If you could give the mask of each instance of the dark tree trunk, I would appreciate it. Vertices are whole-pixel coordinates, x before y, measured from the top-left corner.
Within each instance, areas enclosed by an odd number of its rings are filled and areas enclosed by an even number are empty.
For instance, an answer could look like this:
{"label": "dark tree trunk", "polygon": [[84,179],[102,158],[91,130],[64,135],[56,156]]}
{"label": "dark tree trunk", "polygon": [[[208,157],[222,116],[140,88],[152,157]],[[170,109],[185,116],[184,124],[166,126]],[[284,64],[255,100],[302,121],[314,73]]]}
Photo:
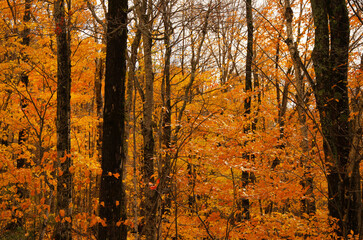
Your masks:
{"label": "dark tree trunk", "polygon": [[98,240],[112,240],[127,239],[127,227],[121,222],[126,220],[126,196],[123,178],[126,158],[123,140],[125,136],[125,90],[126,68],[127,27],[127,11],[128,5],[127,0],[108,0],[107,27],[106,73],[105,80],[105,100],[103,118],[103,133],[102,162],[101,166],[102,170],[100,193],[99,201],[100,203],[99,215],[101,219],[105,220],[106,225],[99,224]]}
{"label": "dark tree trunk", "polygon": [[143,155],[141,163],[141,170],[142,180],[141,193],[140,214],[143,219],[140,225],[141,235],[145,236],[146,239],[156,239],[157,233],[157,227],[156,214],[158,207],[158,196],[157,191],[150,189],[149,182],[154,183],[155,179],[152,177],[154,174],[154,147],[153,120],[154,98],[153,99],[154,91],[154,76],[152,62],[152,23],[153,3],[149,0],[143,0],[140,4],[139,12],[140,26],[142,34],[144,57],[143,55],[144,65],[144,91],[142,95],[143,103],[142,135],[143,137]]}
{"label": "dark tree trunk", "polygon": [[[247,45],[246,68],[245,89],[246,93],[253,91],[252,90],[252,73],[253,51],[253,31],[252,8],[252,0],[247,0],[246,3],[247,32],[248,33],[247,38]],[[243,219],[250,219],[250,201],[247,197],[243,197],[237,207],[241,212],[241,216],[237,215],[237,221],[241,221]],[[245,171],[243,171],[241,176],[242,184],[242,188],[246,188],[250,181],[253,173]],[[247,118],[251,115],[251,106],[252,96],[246,98],[244,102],[245,114]],[[251,130],[250,126],[244,127],[244,133],[248,134]],[[247,161],[251,161],[253,157],[251,154],[247,153],[246,154]]]}
{"label": "dark tree trunk", "polygon": [[71,165],[70,148],[70,97],[71,83],[70,36],[68,23],[65,14],[65,0],[56,0],[54,8],[54,15],[56,27],[55,30],[57,42],[57,61],[58,65],[57,72],[57,77],[58,81],[57,86],[57,135],[58,169],[57,196],[57,215],[59,218],[57,222],[54,234],[54,239],[65,240],[72,239],[72,226],[71,219],[72,215],[70,205],[72,201],[72,176],[69,170]]}
{"label": "dark tree trunk", "polygon": [[141,33],[139,29],[138,29],[136,33],[133,41],[131,45],[131,53],[129,58],[128,59],[127,69],[128,69],[127,87],[125,107],[125,142],[124,140],[126,157],[127,159],[129,158],[128,153],[129,145],[127,139],[129,139],[130,132],[131,128],[130,122],[133,103],[133,95],[135,87],[136,75],[136,70],[137,56],[139,47],[141,40]]}
{"label": "dark tree trunk", "polygon": [[170,179],[171,167],[171,157],[170,153],[171,145],[171,86],[170,69],[170,65],[172,49],[170,39],[172,31],[170,19],[171,15],[169,1],[164,0],[163,5],[163,12],[164,34],[165,56],[165,60],[164,73],[162,81],[162,99],[163,103],[162,120],[162,148],[164,152],[162,162],[162,171],[161,176],[162,178],[160,186],[163,188],[162,193],[166,195],[163,205],[164,212],[170,213],[171,203],[171,183]]}
{"label": "dark tree trunk", "polygon": [[[25,0],[25,9],[23,19],[23,21],[25,25],[24,29],[22,32],[22,44],[25,46],[29,46],[30,42],[30,30],[28,26],[26,25],[30,23],[31,17],[31,4],[32,0]],[[24,146],[28,138],[27,136],[28,134],[27,128],[23,128],[19,133],[19,135],[18,142],[20,146]],[[20,198],[24,199],[26,198],[28,194],[27,189],[23,186],[18,186],[17,191],[18,194]],[[20,81],[27,89],[29,82],[29,77],[27,73],[23,72],[21,75]],[[23,157],[19,157],[17,160],[17,168],[19,169],[25,167],[26,161],[27,160]],[[26,98],[22,97],[20,105],[22,111],[26,111],[25,110],[27,106]],[[17,225],[22,227],[23,223],[23,218],[19,217],[17,220]],[[26,55],[23,60],[26,61]]]}
{"label": "dark tree trunk", "polygon": [[[138,28],[133,41],[131,45],[131,52],[130,56],[128,60],[128,66],[127,93],[125,107],[125,132],[126,136],[124,140],[128,140],[131,133],[131,128],[133,128],[133,142],[136,143],[136,116],[135,112],[136,96],[136,66],[139,46],[141,41],[141,32]],[[139,239],[138,232],[139,227],[138,222],[139,211],[137,197],[138,199],[138,194],[133,194],[133,199],[134,225],[135,239]],[[133,150],[133,156],[132,160],[133,170],[133,179],[134,191],[137,193],[138,191],[137,183],[138,181],[137,176],[136,147],[134,143]],[[129,142],[125,141],[124,144],[125,144],[126,158],[129,159],[128,153],[129,151]],[[131,118],[133,124],[131,127]]]}
{"label": "dark tree trunk", "polygon": [[324,149],[326,166],[328,170],[327,176],[328,186],[328,207],[330,216],[338,219],[338,227],[337,234],[345,239],[352,229],[355,234],[359,233],[359,226],[361,211],[361,198],[359,197],[361,192],[359,181],[359,160],[354,161],[350,161],[349,154],[352,144],[352,132],[351,125],[349,121],[349,106],[347,80],[348,64],[349,34],[349,18],[345,0],[333,0],[327,1],[311,0],[314,19],[315,29],[315,47],[312,55],[316,78],[316,84],[314,87],[314,92],[319,112],[322,131],[324,139]]}
{"label": "dark tree trunk", "polygon": [[[31,19],[31,14],[30,10],[31,6],[31,1],[33,0],[26,0],[25,3],[25,9],[23,19],[25,25],[29,23]],[[26,25],[22,33],[22,44],[25,46],[29,46],[30,42],[30,30]],[[22,129],[19,133],[19,144],[22,145],[24,144],[27,138],[27,131],[26,129]],[[28,87],[29,79],[28,75],[24,72],[21,76],[20,81],[26,87]],[[22,158],[18,158],[20,159],[17,159],[17,168],[21,168],[24,167],[26,159]],[[26,100],[23,97],[21,100],[20,106],[23,111],[27,106]]]}
{"label": "dark tree trunk", "polygon": [[102,147],[102,120],[101,122],[102,116],[103,105],[102,90],[102,85],[104,74],[104,60],[100,58],[97,58],[95,64],[96,62],[96,69],[94,85],[94,94],[96,106],[96,115],[98,119],[97,128],[96,148],[97,152],[98,159],[101,159]]}
{"label": "dark tree trunk", "polygon": [[[154,174],[154,146],[153,121],[153,116],[154,100],[153,96],[154,92],[154,76],[152,64],[152,29],[153,23],[152,19],[153,6],[152,1],[144,0],[139,0],[137,6],[137,13],[139,20],[139,27],[141,31],[137,33],[137,38],[142,37],[144,54],[143,58],[144,62],[144,80],[143,84],[140,84],[135,77],[134,69],[132,70],[131,75],[135,80],[135,86],[138,90],[143,104],[143,117],[141,126],[143,139],[143,154],[141,162],[141,176],[142,178],[140,190],[141,199],[140,206],[140,215],[143,219],[140,223],[138,232],[147,239],[155,239],[157,235],[157,227],[156,214],[158,207],[158,193],[154,190],[150,189],[149,182],[154,182],[153,176]],[[134,45],[132,52],[136,54],[136,49],[137,45]],[[136,63],[136,59],[132,59],[132,64]]]}

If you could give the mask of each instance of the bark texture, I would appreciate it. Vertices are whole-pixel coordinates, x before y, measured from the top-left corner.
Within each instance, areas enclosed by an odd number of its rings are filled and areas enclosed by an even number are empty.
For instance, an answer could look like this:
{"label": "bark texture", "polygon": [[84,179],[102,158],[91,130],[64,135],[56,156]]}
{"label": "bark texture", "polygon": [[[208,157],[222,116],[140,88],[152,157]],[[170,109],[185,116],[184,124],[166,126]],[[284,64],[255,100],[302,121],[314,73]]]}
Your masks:
{"label": "bark texture", "polygon": [[[253,51],[253,33],[252,4],[252,0],[247,0],[246,3],[247,32],[247,47],[246,66],[245,89],[246,93],[252,92],[252,73]],[[243,219],[250,219],[250,201],[248,197],[244,197],[238,201],[240,202],[237,206],[238,211],[239,209],[240,214],[237,214],[236,220],[240,221]],[[246,188],[249,183],[253,177],[253,172],[243,171],[241,176],[242,184],[242,188]],[[250,96],[244,100],[245,115],[248,119],[251,113],[251,105],[252,97]],[[246,157],[247,161],[252,161],[253,157],[250,153],[246,153]],[[246,126],[244,129],[244,133],[247,134],[252,130],[250,126]]]}
{"label": "bark texture", "polygon": [[69,170],[72,163],[70,155],[71,144],[70,137],[70,106],[71,74],[71,62],[70,37],[69,28],[65,14],[65,0],[57,0],[54,7],[55,31],[57,42],[57,96],[57,145],[58,167],[57,198],[56,209],[59,218],[55,228],[54,239],[59,240],[67,240],[72,239],[72,224],[71,220],[72,212],[71,206],[72,198],[72,175]]}
{"label": "bark texture", "polygon": [[301,164],[304,169],[304,175],[301,184],[305,191],[304,197],[301,201],[302,205],[302,212],[309,214],[315,213],[316,208],[315,203],[313,191],[313,179],[310,173],[310,169],[309,162],[307,158],[309,154],[308,127],[306,121],[306,115],[304,79],[302,73],[302,63],[298,49],[297,42],[294,40],[292,24],[293,22],[293,12],[290,4],[290,0],[285,0],[285,12],[286,26],[287,38],[285,41],[288,46],[291,58],[293,63],[294,69],[296,94],[296,104],[298,115],[300,131],[302,138],[300,145],[302,151],[302,155],[300,160]]}
{"label": "bark texture", "polygon": [[153,132],[153,120],[154,98],[153,99],[154,91],[154,76],[152,62],[152,22],[151,17],[153,10],[152,8],[153,4],[151,0],[143,0],[140,11],[140,26],[142,30],[142,34],[144,57],[143,56],[144,64],[144,88],[143,111],[142,131],[143,139],[143,156],[141,165],[142,181],[142,198],[140,210],[140,213],[143,218],[141,234],[142,235],[151,240],[156,239],[157,233],[156,214],[158,207],[158,201],[157,192],[149,188],[149,182],[154,183],[155,179],[151,179],[154,173],[154,146],[155,144]]}
{"label": "bark texture", "polygon": [[328,207],[330,216],[338,219],[338,225],[337,234],[346,239],[348,234],[352,231],[357,234],[359,231],[359,226],[361,215],[361,196],[359,166],[360,159],[356,160],[350,159],[349,155],[352,145],[352,129],[349,120],[349,106],[347,81],[348,63],[349,37],[349,18],[345,0],[333,0],[327,1],[311,0],[315,27],[315,44],[312,56],[313,60],[316,78],[316,84],[314,87],[314,92],[320,116],[321,127],[324,139],[324,149],[326,165],[328,171],[327,175],[328,187]]}
{"label": "bark texture", "polygon": [[172,24],[170,20],[171,14],[171,8],[170,4],[168,0],[163,0],[163,12],[164,34],[165,55],[164,58],[165,60],[164,73],[162,81],[162,100],[163,104],[162,119],[162,141],[161,139],[163,152],[162,157],[162,168],[161,175],[162,179],[160,184],[162,193],[165,194],[165,200],[163,204],[163,212],[170,213],[171,203],[171,183],[170,179],[171,167],[171,156],[170,152],[171,148],[171,136],[172,132],[171,125],[171,87],[170,66],[172,50],[171,41],[172,28]]}
{"label": "bark texture", "polygon": [[126,219],[126,197],[123,179],[126,157],[123,141],[125,134],[125,90],[126,68],[127,27],[127,0],[108,0],[107,27],[106,73],[105,80],[105,97],[103,117],[103,132],[102,163],[101,165],[102,171],[100,193],[100,204],[99,215],[101,219],[105,221],[104,224],[99,224],[98,240],[127,240],[127,228],[123,223]]}

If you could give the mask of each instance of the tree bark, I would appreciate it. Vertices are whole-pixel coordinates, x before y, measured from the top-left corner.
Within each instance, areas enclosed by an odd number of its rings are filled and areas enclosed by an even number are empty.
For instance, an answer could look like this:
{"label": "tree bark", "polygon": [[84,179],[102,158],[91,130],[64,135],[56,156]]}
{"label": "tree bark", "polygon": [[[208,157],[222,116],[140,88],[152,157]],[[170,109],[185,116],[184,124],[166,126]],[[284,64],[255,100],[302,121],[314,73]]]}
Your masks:
{"label": "tree bark", "polygon": [[[136,116],[135,112],[136,96],[136,66],[139,46],[141,41],[141,32],[139,28],[138,28],[133,41],[131,45],[131,52],[130,56],[128,60],[128,66],[127,93],[125,107],[126,120],[125,121],[125,140],[129,139],[131,132],[131,127],[130,123],[132,118],[133,127],[132,125],[133,131],[132,135],[133,137],[133,155],[132,159],[133,173],[133,180],[134,190],[133,199],[134,225],[135,239],[138,240],[138,219],[139,213],[137,197],[138,199],[138,183],[136,155],[137,154],[135,142],[136,142]],[[127,161],[129,160],[129,141],[124,141]]]}
{"label": "tree bark", "polygon": [[142,33],[144,56],[144,72],[145,80],[144,84],[145,88],[144,91],[143,114],[142,128],[143,142],[143,155],[141,167],[142,181],[142,197],[140,214],[143,218],[141,233],[142,235],[151,240],[156,239],[157,227],[155,219],[158,206],[158,201],[157,192],[149,188],[149,182],[154,183],[155,179],[152,179],[154,174],[154,148],[153,123],[153,116],[154,100],[153,96],[154,92],[154,76],[152,62],[152,21],[151,19],[153,3],[151,1],[143,0],[141,8],[140,18],[140,22]]}
{"label": "tree bark", "polygon": [[122,222],[126,220],[126,196],[124,182],[124,170],[126,163],[126,156],[123,141],[125,134],[125,90],[126,68],[127,27],[127,11],[128,5],[127,0],[108,0],[106,48],[106,65],[105,88],[105,99],[103,117],[103,134],[102,161],[101,165],[102,171],[99,203],[99,217],[106,222],[99,224],[98,240],[112,240],[127,239],[127,226]]}
{"label": "tree bark", "polygon": [[71,60],[70,37],[68,22],[65,15],[65,0],[56,0],[54,8],[54,17],[56,26],[55,30],[57,42],[57,77],[58,81],[57,86],[57,149],[58,171],[57,194],[57,202],[56,206],[58,219],[55,229],[54,235],[54,239],[59,240],[67,240],[72,239],[72,210],[71,206],[72,200],[72,175],[69,170],[72,163],[70,155],[71,144],[70,137],[70,107],[71,74]]}
{"label": "tree bark", "polygon": [[316,85],[314,85],[314,92],[320,117],[321,126],[324,142],[325,163],[328,170],[327,176],[328,186],[328,207],[330,216],[338,219],[338,228],[335,233],[346,239],[348,234],[353,230],[355,234],[359,233],[359,226],[361,211],[360,184],[359,165],[360,159],[354,160],[349,159],[349,155],[352,145],[352,131],[351,124],[348,119],[350,114],[349,107],[347,80],[348,66],[349,36],[350,28],[347,8],[345,0],[335,0],[325,1],[311,0],[315,29],[315,44],[312,56],[313,60],[316,78]]}
{"label": "tree bark", "polygon": [[162,150],[163,148],[162,161],[161,180],[160,184],[162,193],[166,195],[163,204],[163,211],[169,213],[170,213],[171,203],[171,183],[170,179],[171,167],[171,155],[170,153],[171,145],[171,91],[170,65],[171,59],[172,47],[170,42],[171,38],[172,31],[170,17],[171,17],[170,4],[169,0],[163,0],[163,12],[164,34],[165,55],[164,58],[165,60],[164,73],[162,81],[162,92],[161,90],[163,106],[162,113]]}
{"label": "tree bark", "polygon": [[[31,4],[32,0],[25,0],[25,9],[23,19],[25,26],[23,31],[22,32],[22,44],[25,46],[29,46],[30,42],[30,28],[26,25],[30,23],[31,17],[31,11],[30,13]],[[19,144],[22,145],[24,144],[27,138],[27,129],[22,129],[19,133]],[[27,88],[29,83],[29,79],[28,75],[25,72],[21,74],[20,82]],[[17,159],[17,168],[21,168],[24,167],[26,159],[22,158],[18,158],[20,159]],[[21,100],[20,106],[23,111],[27,106],[27,104],[25,99],[24,96]]]}
{"label": "tree bark", "polygon": [[[247,31],[247,45],[246,68],[245,87],[245,91],[248,95],[252,90],[252,73],[253,51],[253,33],[252,4],[252,0],[246,0],[246,9]],[[244,197],[240,200],[240,204],[237,205],[237,209],[242,212],[237,217],[237,221],[241,221],[243,219],[251,219],[250,212],[250,201],[248,197]],[[246,188],[248,184],[249,184],[253,174],[252,172],[242,171],[242,188]],[[251,105],[252,97],[250,96],[245,99],[244,104],[245,111],[244,113],[247,118],[251,115]],[[251,131],[251,127],[249,125],[244,128],[244,133],[247,134]],[[247,161],[251,161],[253,157],[250,153],[246,153]]]}
{"label": "tree bark", "polygon": [[[30,43],[30,28],[26,25],[30,23],[31,17],[31,6],[32,0],[25,0],[25,9],[23,19],[23,21],[25,25],[24,29],[22,32],[22,44],[26,47],[28,47]],[[25,146],[25,144],[28,138],[27,136],[28,134],[28,130],[29,129],[25,128],[19,132],[18,142],[20,146]],[[26,198],[28,194],[27,189],[23,186],[18,186],[17,188],[17,192],[20,198],[24,199]],[[20,82],[27,88],[29,84],[29,77],[27,73],[23,71],[20,78]],[[17,168],[19,169],[25,167],[26,163],[26,159],[23,157],[21,157],[17,159]],[[22,97],[20,105],[22,111],[24,112],[28,105],[26,100],[25,97]],[[22,226],[23,226],[23,219],[24,218],[21,217],[17,218],[17,225]],[[27,56],[25,56],[23,61],[26,61]]]}
{"label": "tree bark", "polygon": [[96,130],[97,134],[96,143],[96,147],[98,159],[101,159],[102,147],[101,138],[102,140],[102,121],[101,123],[103,106],[102,89],[102,84],[104,73],[104,60],[101,58],[96,58],[95,62],[96,66],[96,70],[94,82],[94,94],[96,106],[96,115],[98,120]]}
{"label": "tree bark", "polygon": [[295,41],[293,35],[292,23],[293,19],[293,12],[290,4],[290,0],[285,0],[285,15],[286,23],[287,39],[284,41],[287,43],[294,68],[296,95],[296,105],[297,109],[300,128],[300,132],[302,139],[300,145],[302,152],[301,160],[301,164],[304,169],[304,175],[301,181],[301,185],[305,190],[304,199],[301,200],[302,206],[302,212],[309,214],[315,213],[316,208],[315,203],[313,191],[313,179],[310,172],[310,168],[309,163],[307,157],[309,154],[308,131],[308,127],[306,121],[305,104],[304,100],[305,94],[303,76],[301,72],[300,59],[300,55]]}

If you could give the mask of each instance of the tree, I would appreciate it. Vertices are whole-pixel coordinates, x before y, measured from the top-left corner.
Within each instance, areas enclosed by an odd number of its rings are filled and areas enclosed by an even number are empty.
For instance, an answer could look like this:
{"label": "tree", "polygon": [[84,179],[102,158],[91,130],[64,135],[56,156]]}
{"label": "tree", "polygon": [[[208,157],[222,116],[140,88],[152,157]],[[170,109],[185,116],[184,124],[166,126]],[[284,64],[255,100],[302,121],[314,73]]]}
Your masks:
{"label": "tree", "polygon": [[348,83],[347,79],[348,69],[349,33],[350,31],[349,20],[346,2],[342,0],[323,1],[311,0],[315,29],[315,44],[312,56],[313,60],[316,78],[316,82],[313,86],[315,96],[320,117],[320,121],[324,142],[325,165],[328,170],[327,177],[329,198],[328,203],[329,214],[338,220],[338,228],[335,233],[346,239],[352,230],[355,234],[360,233],[361,211],[361,196],[359,166],[361,159],[350,159],[349,155],[352,145],[352,131],[351,124],[349,120],[350,115],[348,93]]}
{"label": "tree", "polygon": [[[54,234],[54,238],[58,240],[68,240],[72,239],[72,209],[71,205],[72,201],[72,176],[70,169],[72,163],[70,155],[71,146],[70,137],[70,117],[71,79],[71,60],[70,37],[69,19],[66,21],[65,8],[65,0],[57,0],[54,4],[54,17],[56,25],[55,30],[57,42],[57,117],[57,157],[58,165],[57,200],[57,222]],[[68,4],[68,10],[71,8]]]}
{"label": "tree", "polygon": [[161,87],[161,92],[162,104],[163,104],[161,120],[162,136],[160,141],[163,149],[162,158],[161,182],[159,186],[161,186],[162,193],[166,195],[165,200],[162,207],[164,209],[163,213],[164,212],[170,213],[171,203],[171,183],[170,179],[171,167],[171,149],[172,145],[171,140],[172,135],[171,120],[172,113],[171,102],[171,74],[170,70],[172,50],[171,39],[172,31],[173,31],[171,19],[172,15],[171,11],[172,7],[170,0],[163,0],[162,5],[163,9],[162,11],[163,17],[164,31],[165,59],[162,82]]}
{"label": "tree", "polygon": [[126,68],[127,27],[127,11],[128,5],[127,0],[110,0],[108,2],[106,48],[106,65],[105,88],[105,97],[103,119],[103,132],[102,161],[101,165],[102,171],[99,202],[99,215],[101,219],[99,226],[98,239],[107,239],[118,240],[127,238],[127,229],[124,223],[126,219],[126,198],[124,182],[123,182],[126,163],[126,158],[124,141],[125,131],[125,90]]}
{"label": "tree", "polygon": [[309,164],[306,158],[307,158],[309,150],[308,133],[308,127],[306,121],[306,109],[305,98],[304,75],[302,75],[302,68],[306,67],[303,66],[301,61],[300,54],[298,50],[298,46],[294,39],[293,34],[292,22],[293,20],[293,12],[291,7],[290,0],[285,0],[284,8],[285,10],[286,25],[287,39],[284,41],[287,43],[293,64],[294,67],[295,83],[294,85],[296,89],[296,106],[298,113],[299,122],[300,126],[300,131],[302,138],[300,146],[302,150],[302,155],[301,159],[302,167],[306,169],[303,178],[301,182],[302,186],[306,189],[306,193],[304,199],[302,199],[302,204],[303,212],[309,214],[314,213],[316,208],[314,199],[313,190],[313,179],[310,175],[309,170]]}
{"label": "tree", "polygon": [[142,102],[143,119],[142,119],[143,155],[141,165],[141,171],[142,179],[140,213],[143,218],[141,225],[141,235],[144,235],[148,239],[156,239],[157,231],[156,215],[158,207],[158,196],[157,192],[149,188],[149,182],[154,182],[154,167],[155,143],[153,129],[154,94],[154,77],[153,68],[152,49],[153,5],[152,1],[148,0],[143,0],[139,2],[138,14],[143,44],[144,78],[144,82],[141,84],[145,87],[143,91],[140,87],[139,92],[141,96]]}
{"label": "tree", "polygon": [[[250,93],[252,90],[252,74],[253,52],[253,27],[252,4],[252,0],[246,0],[246,9],[247,31],[247,46],[246,65],[245,88],[246,93]],[[241,199],[241,204],[237,208],[242,211],[238,221],[241,221],[241,219],[251,219],[250,212],[250,202],[248,198]],[[242,187],[245,188],[248,184],[254,177],[252,172],[242,171]],[[244,113],[246,117],[249,117],[251,113],[251,105],[252,97],[250,96],[244,100]],[[252,130],[250,124],[246,124],[248,125],[244,128],[244,133],[247,134]],[[254,157],[252,154],[246,153],[248,161],[252,161]]]}

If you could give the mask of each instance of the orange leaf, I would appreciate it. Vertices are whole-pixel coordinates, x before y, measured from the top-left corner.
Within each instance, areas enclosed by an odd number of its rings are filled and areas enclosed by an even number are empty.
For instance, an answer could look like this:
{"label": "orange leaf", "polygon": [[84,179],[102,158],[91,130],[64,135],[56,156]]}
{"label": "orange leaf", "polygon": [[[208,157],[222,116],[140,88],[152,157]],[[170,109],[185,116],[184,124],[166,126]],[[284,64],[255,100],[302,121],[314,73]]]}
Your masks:
{"label": "orange leaf", "polygon": [[62,217],[66,216],[65,215],[65,211],[62,209],[60,210],[59,211],[59,215]]}
{"label": "orange leaf", "polygon": [[106,227],[107,225],[105,220],[101,219],[100,222],[103,227]]}

